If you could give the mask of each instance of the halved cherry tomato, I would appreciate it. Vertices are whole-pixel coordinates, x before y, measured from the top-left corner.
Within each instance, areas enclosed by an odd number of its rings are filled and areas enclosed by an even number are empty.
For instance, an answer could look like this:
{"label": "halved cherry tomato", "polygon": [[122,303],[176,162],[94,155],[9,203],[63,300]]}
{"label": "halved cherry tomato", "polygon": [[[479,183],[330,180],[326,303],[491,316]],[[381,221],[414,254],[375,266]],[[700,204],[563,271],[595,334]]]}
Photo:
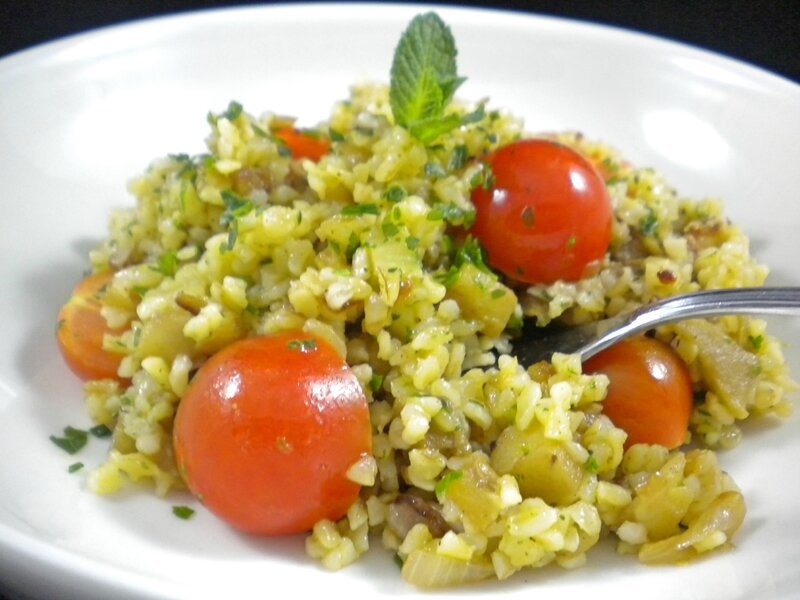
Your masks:
{"label": "halved cherry tomato", "polygon": [[100,298],[102,290],[113,276],[113,271],[105,271],[90,275],[81,281],[75,288],[68,302],[62,306],[58,314],[57,340],[63,357],[71,370],[83,380],[102,379],[119,379],[117,372],[122,356],[103,349],[103,339],[106,334],[120,334],[125,329],[110,329],[102,315]]}
{"label": "halved cherry tomato", "polygon": [[471,195],[476,209],[476,221],[472,230],[487,252],[490,265],[512,279],[526,283],[551,283],[559,279],[578,280],[590,274],[593,266],[602,259],[610,244],[612,219],[610,200],[602,176],[588,160],[571,148],[549,140],[537,139],[514,142],[499,149],[484,159],[493,176],[493,186],[478,186]]}
{"label": "halved cherry tomato", "polygon": [[191,491],[214,513],[240,530],[265,535],[282,535],[308,531],[320,518],[340,519],[359,495],[360,486],[345,476],[349,467],[371,452],[371,429],[366,397],[353,372],[326,341],[302,331],[239,340],[214,355],[199,369],[179,405],[174,426],[174,445],[178,467]]}
{"label": "halved cherry tomato", "polygon": [[320,160],[330,149],[331,145],[328,140],[313,136],[291,127],[285,127],[274,132],[275,137],[281,140],[289,149],[294,159],[309,159],[316,162]]}
{"label": "halved cherry tomato", "polygon": [[622,341],[588,360],[583,366],[586,373],[604,373],[610,378],[610,384],[607,396],[603,403],[603,411],[615,425],[628,433],[626,447],[639,443],[659,444],[673,449],[683,444],[687,438],[689,420],[693,409],[693,394],[691,378],[687,366],[670,346],[654,338],[638,337]]}

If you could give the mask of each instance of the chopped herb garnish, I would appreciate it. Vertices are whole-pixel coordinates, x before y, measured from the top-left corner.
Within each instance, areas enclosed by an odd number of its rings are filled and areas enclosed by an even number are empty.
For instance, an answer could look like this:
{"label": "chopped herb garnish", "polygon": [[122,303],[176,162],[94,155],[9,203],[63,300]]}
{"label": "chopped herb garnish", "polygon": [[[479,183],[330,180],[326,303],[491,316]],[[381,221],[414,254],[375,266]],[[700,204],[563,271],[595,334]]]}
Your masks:
{"label": "chopped herb garnish", "polygon": [[444,177],[447,174],[445,170],[440,164],[436,163],[427,163],[425,166],[425,174],[427,177],[436,178]]}
{"label": "chopped herb garnish", "polygon": [[475,223],[475,211],[472,209],[463,209],[454,204],[448,203],[437,203],[428,214],[427,219],[431,221],[443,220],[452,225],[457,226],[462,226],[468,229]]}
{"label": "chopped herb garnish", "polygon": [[502,288],[495,288],[490,294],[491,298],[496,299],[498,299],[504,297],[506,293],[506,290]]}
{"label": "chopped herb garnish", "polygon": [[483,177],[482,185],[483,189],[487,190],[491,190],[495,185],[496,179],[492,170],[490,166],[485,164],[483,166],[485,173]]}
{"label": "chopped herb garnish", "polygon": [[174,515],[181,519],[186,520],[190,519],[195,513],[195,510],[190,507],[186,506],[180,506],[176,505],[172,507],[172,511]]}
{"label": "chopped herb garnish", "polygon": [[419,239],[413,236],[410,236],[406,238],[406,245],[410,250],[414,250],[419,247],[420,241]]}
{"label": "chopped herb garnish", "polygon": [[216,125],[219,118],[225,118],[230,121],[233,121],[241,115],[243,111],[243,106],[238,102],[234,101],[230,101],[226,110],[220,114],[208,113],[208,122],[212,125]]}
{"label": "chopped herb garnish", "polygon": [[642,234],[649,237],[653,237],[656,235],[658,228],[658,218],[652,210],[651,210],[648,215],[644,217],[640,220],[639,227]]}
{"label": "chopped herb garnish", "polygon": [[106,438],[112,436],[112,430],[104,424],[100,424],[89,429],[89,433],[98,438]]}
{"label": "chopped herb garnish", "polygon": [[748,340],[754,351],[759,352],[762,347],[764,340],[764,335],[758,335],[756,336],[748,336]]}
{"label": "chopped herb garnish", "polygon": [[356,232],[352,232],[348,240],[348,244],[345,250],[345,255],[348,262],[352,260],[354,254],[361,244],[359,237],[354,233]]}
{"label": "chopped herb garnish", "polygon": [[345,138],[343,134],[331,128],[330,127],[329,132],[330,140],[333,142],[342,142],[346,139]]}
{"label": "chopped herb garnish", "polygon": [[384,375],[377,374],[373,374],[369,382],[370,389],[375,393],[381,390],[385,379]]}
{"label": "chopped herb garnish", "polygon": [[281,140],[276,140],[277,151],[279,156],[283,158],[292,158],[292,152],[286,143]]}
{"label": "chopped herb garnish", "polygon": [[402,200],[407,197],[407,192],[401,186],[395,185],[391,185],[383,194],[383,198],[392,203],[396,203]]}
{"label": "chopped herb garnish", "polygon": [[62,437],[50,436],[50,440],[59,447],[70,454],[74,454],[81,450],[86,444],[88,439],[88,435],[87,431],[68,426],[63,429],[64,436]]}
{"label": "chopped herb garnish", "polygon": [[448,473],[437,483],[434,490],[437,498],[441,501],[443,497],[452,483],[458,480],[463,476],[463,472],[460,470],[456,470]]}
{"label": "chopped herb garnish", "polygon": [[70,465],[69,465],[68,469],[67,469],[69,473],[73,473],[78,471],[82,469],[85,465],[81,462],[77,462]]}
{"label": "chopped herb garnish", "polygon": [[469,235],[462,246],[456,253],[453,262],[453,266],[440,278],[444,286],[450,288],[457,281],[461,267],[466,264],[470,264],[482,271],[491,275],[496,282],[496,276],[487,265],[484,256],[484,251],[477,239]]}
{"label": "chopped herb garnish", "polygon": [[451,156],[448,166],[450,171],[454,171],[462,169],[465,165],[469,157],[467,146],[462,144],[455,147]]}
{"label": "chopped herb garnish", "polygon": [[534,209],[530,206],[526,206],[521,213],[521,217],[523,222],[526,227],[530,228],[534,226],[536,221]]}
{"label": "chopped herb garnish", "polygon": [[596,458],[591,454],[584,464],[585,470],[591,474],[596,474],[599,470],[599,464]]}
{"label": "chopped herb garnish", "polygon": [[382,221],[381,227],[385,237],[390,238],[396,235],[399,231],[399,226],[393,222],[389,220]]}
{"label": "chopped herb garnish", "polygon": [[243,111],[243,106],[239,103],[235,101],[230,101],[228,106],[226,110],[222,115],[229,120],[232,121],[239,117]]}
{"label": "chopped herb garnish", "polygon": [[228,232],[228,236],[226,242],[226,246],[225,248],[229,251],[233,249],[238,238],[238,221],[234,220],[230,225],[230,228]]}
{"label": "chopped herb garnish", "polygon": [[567,241],[567,248],[568,250],[572,250],[576,246],[577,240],[576,236],[572,235]]}
{"label": "chopped herb garnish", "polygon": [[373,215],[378,215],[380,211],[379,207],[375,204],[352,204],[354,205],[349,205],[342,209],[341,214],[344,216],[355,216],[368,214]]}
{"label": "chopped herb garnish", "polygon": [[253,204],[249,199],[240,196],[229,190],[223,190],[221,195],[225,208],[224,212],[220,219],[220,224],[224,226],[228,225],[236,219],[248,213],[255,208]]}
{"label": "chopped herb garnish", "polygon": [[152,268],[167,277],[171,277],[175,275],[178,267],[178,263],[177,252],[173,250],[166,252],[158,257],[156,264]]}
{"label": "chopped herb garnish", "polygon": [[304,340],[291,340],[287,345],[289,349],[299,351],[304,353],[314,351],[317,347],[316,340],[312,339],[308,339]]}

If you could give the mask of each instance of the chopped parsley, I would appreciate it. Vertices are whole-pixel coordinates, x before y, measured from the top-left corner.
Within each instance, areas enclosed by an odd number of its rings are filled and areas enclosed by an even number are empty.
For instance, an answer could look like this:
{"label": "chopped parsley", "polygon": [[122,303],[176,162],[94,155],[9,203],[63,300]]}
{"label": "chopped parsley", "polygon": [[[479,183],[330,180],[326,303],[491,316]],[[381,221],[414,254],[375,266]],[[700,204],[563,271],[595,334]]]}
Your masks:
{"label": "chopped parsley", "polygon": [[474,209],[464,209],[452,203],[447,203],[441,202],[434,205],[430,212],[428,213],[427,220],[432,221],[436,221],[443,220],[451,225],[458,226],[462,226],[468,229],[474,224],[476,214]]}
{"label": "chopped parsley", "polygon": [[104,424],[100,424],[89,429],[89,433],[91,433],[94,437],[101,438],[106,438],[112,435],[112,430]]}
{"label": "chopped parsley", "polygon": [[292,340],[288,342],[287,347],[291,350],[299,351],[304,353],[314,351],[317,347],[316,340],[312,339],[307,339],[305,340]]}
{"label": "chopped parsley", "polygon": [[354,205],[349,205],[342,209],[341,214],[344,216],[375,215],[379,215],[380,211],[379,207],[375,204],[352,204]]}
{"label": "chopped parsley", "polygon": [[433,162],[425,163],[425,176],[433,178],[440,178],[446,176],[447,174],[444,168],[438,163]]}
{"label": "chopped parsley", "polygon": [[764,335],[758,335],[756,336],[748,336],[748,340],[751,346],[755,352],[759,352],[763,346],[764,340]]}
{"label": "chopped parsley", "polygon": [[463,474],[462,470],[456,470],[448,473],[437,483],[434,489],[437,498],[440,502],[452,483],[462,478]]}
{"label": "chopped parsley", "polygon": [[584,464],[585,470],[591,474],[595,474],[599,472],[599,464],[596,458],[592,455],[590,455]]}
{"label": "chopped parsley", "polygon": [[64,437],[50,436],[50,440],[60,448],[70,454],[75,454],[85,446],[88,440],[88,432],[84,430],[78,429],[70,426],[66,426],[63,431]]}
{"label": "chopped parsley", "polygon": [[398,225],[392,221],[388,219],[382,222],[381,227],[383,233],[386,238],[390,238],[394,236],[398,233],[400,229]]}
{"label": "chopped parsley", "polygon": [[370,389],[375,393],[381,390],[385,379],[384,375],[377,374],[373,374],[369,382]]}
{"label": "chopped parsley", "polygon": [[216,125],[219,118],[225,118],[230,121],[233,121],[239,117],[243,112],[243,106],[238,101],[230,101],[226,110],[219,114],[209,113],[208,116],[208,122],[212,125]]}
{"label": "chopped parsley", "polygon": [[184,506],[174,505],[172,509],[173,514],[179,518],[185,520],[189,519],[195,514],[195,510],[188,506]]}
{"label": "chopped parsley", "polygon": [[535,210],[530,206],[525,206],[521,214],[521,216],[523,223],[526,227],[530,228],[534,226],[536,221]]}
{"label": "chopped parsley", "polygon": [[178,267],[178,263],[177,252],[173,250],[170,250],[159,256],[157,260],[156,265],[151,268],[167,277],[171,277],[175,275]]}
{"label": "chopped parsley", "polygon": [[238,218],[245,215],[255,208],[253,203],[248,199],[240,196],[230,190],[222,190],[221,195],[225,209],[220,219],[220,223],[223,227],[228,225]]}
{"label": "chopped parsley", "polygon": [[396,203],[406,198],[407,194],[406,190],[402,187],[398,185],[393,185],[384,191],[382,198],[392,203]]}
{"label": "chopped parsley", "polygon": [[80,470],[85,466],[82,462],[77,462],[70,465],[69,465],[68,469],[67,469],[69,473],[74,473]]}
{"label": "chopped parsley", "polygon": [[651,210],[648,215],[642,218],[639,223],[639,228],[642,234],[649,237],[654,237],[658,230],[658,218],[655,213]]}
{"label": "chopped parsley", "polygon": [[455,147],[451,156],[448,166],[450,171],[456,171],[462,169],[466,164],[469,157],[467,146],[462,144]]}

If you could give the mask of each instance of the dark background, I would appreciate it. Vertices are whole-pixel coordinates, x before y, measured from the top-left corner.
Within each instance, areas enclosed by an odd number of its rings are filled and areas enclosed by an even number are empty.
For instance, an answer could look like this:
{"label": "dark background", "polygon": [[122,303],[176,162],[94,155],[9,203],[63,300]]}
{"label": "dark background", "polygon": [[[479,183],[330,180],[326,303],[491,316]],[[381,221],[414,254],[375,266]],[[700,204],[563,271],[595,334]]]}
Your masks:
{"label": "dark background", "polygon": [[[437,3],[502,8],[548,15],[560,16],[631,29],[694,45],[745,61],[800,83],[800,0],[733,0],[726,2],[719,0],[538,0],[497,2],[464,0],[457,2],[444,0]],[[0,57],[66,35],[142,18],[224,6],[260,4],[252,1],[170,0],[39,0],[35,2],[22,0],[0,0]],[[0,581],[0,600],[8,597],[3,594],[4,585]]]}
{"label": "dark background", "polygon": [[[437,3],[504,8],[542,14],[561,16],[632,29],[684,42],[749,62],[800,83],[800,3],[796,0],[628,0],[510,0],[503,1],[445,0]],[[37,0],[0,0],[0,56],[49,40],[106,25],[153,16],[232,5],[253,5],[265,2],[219,0]]]}

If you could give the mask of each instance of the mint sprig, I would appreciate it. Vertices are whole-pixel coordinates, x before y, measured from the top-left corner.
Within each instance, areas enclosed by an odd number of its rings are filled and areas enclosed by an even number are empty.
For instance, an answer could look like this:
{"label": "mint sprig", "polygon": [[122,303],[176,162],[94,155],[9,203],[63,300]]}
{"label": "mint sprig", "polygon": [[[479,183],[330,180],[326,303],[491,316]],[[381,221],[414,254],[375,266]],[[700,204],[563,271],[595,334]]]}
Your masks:
{"label": "mint sprig", "polygon": [[455,40],[449,28],[436,13],[430,12],[414,17],[402,35],[396,48],[390,74],[390,103],[395,122],[409,130],[411,134],[423,143],[428,144],[438,137],[465,123],[475,119],[477,115],[462,116],[455,114],[445,115],[445,109],[452,99],[456,90],[466,79],[457,75]]}

